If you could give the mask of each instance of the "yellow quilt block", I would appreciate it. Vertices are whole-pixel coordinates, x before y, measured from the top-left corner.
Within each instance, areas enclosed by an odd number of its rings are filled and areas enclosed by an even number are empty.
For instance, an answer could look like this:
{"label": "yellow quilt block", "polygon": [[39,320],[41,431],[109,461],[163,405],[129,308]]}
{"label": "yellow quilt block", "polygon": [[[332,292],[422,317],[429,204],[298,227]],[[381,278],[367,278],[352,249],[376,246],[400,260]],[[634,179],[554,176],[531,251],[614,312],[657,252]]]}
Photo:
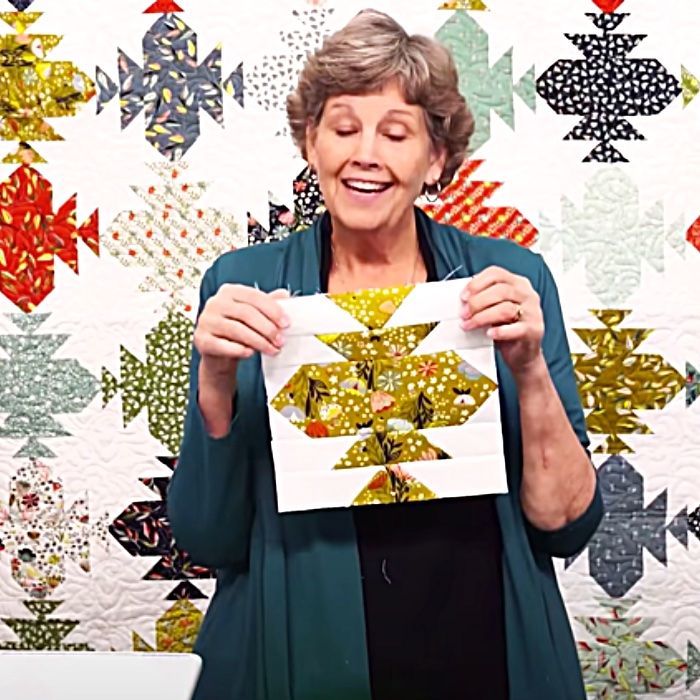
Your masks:
{"label": "yellow quilt block", "polygon": [[465,283],[464,279],[406,287],[297,298],[281,302],[292,322],[283,351],[275,358],[264,358],[263,365],[268,398],[279,507],[281,511],[426,500],[506,490],[493,344],[482,331],[466,333],[459,328],[459,294]]}

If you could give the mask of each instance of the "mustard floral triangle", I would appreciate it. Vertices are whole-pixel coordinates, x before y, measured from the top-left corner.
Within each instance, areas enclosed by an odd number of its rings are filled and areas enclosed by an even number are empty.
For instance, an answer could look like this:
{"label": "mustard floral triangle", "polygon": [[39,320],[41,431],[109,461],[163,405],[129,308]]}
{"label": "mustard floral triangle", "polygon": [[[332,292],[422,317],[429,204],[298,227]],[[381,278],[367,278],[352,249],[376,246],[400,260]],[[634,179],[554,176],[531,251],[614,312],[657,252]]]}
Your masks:
{"label": "mustard floral triangle", "polygon": [[430,323],[392,328],[379,328],[367,331],[316,336],[324,343],[349,360],[360,361],[388,358],[400,359],[413,353],[420,344],[436,327],[438,323]]}
{"label": "mustard floral triangle", "polygon": [[413,286],[363,290],[362,291],[331,295],[328,296],[335,304],[350,314],[357,320],[368,328],[373,329],[381,328],[386,324],[413,289]]}
{"label": "mustard floral triangle", "polygon": [[368,483],[352,502],[354,506],[396,503],[431,500],[438,497],[435,493],[408,473],[400,465],[387,465],[384,469],[378,470]]}
{"label": "mustard floral triangle", "polygon": [[405,432],[394,431],[384,432],[374,432],[363,440],[357,442],[333,468],[342,469],[395,464],[406,462],[449,459],[450,455],[438,447],[431,444],[425,436],[414,430],[409,430]]}

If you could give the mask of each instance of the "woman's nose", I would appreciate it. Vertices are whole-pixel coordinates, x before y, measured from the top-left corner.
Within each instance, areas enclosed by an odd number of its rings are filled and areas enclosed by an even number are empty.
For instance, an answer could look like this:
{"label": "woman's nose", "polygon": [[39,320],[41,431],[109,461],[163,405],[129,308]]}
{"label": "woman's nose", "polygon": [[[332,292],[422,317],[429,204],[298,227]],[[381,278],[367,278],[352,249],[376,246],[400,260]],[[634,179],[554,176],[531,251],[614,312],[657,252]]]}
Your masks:
{"label": "woman's nose", "polygon": [[372,134],[362,134],[361,138],[357,140],[357,147],[353,156],[353,164],[364,169],[374,170],[380,168],[380,160],[377,151],[377,138]]}

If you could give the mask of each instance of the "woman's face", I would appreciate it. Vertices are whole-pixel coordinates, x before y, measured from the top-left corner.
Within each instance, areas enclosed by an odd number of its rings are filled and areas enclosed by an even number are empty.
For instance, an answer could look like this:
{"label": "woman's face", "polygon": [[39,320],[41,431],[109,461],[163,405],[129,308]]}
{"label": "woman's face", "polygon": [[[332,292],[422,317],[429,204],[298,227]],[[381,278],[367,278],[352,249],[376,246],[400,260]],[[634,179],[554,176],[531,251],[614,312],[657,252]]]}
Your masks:
{"label": "woman's face", "polygon": [[435,152],[429,136],[422,107],[407,104],[397,84],[389,84],[380,92],[373,94],[335,96],[326,102],[319,126],[307,130],[307,159],[317,173],[324,201],[335,223],[351,231],[364,232],[398,229],[412,217],[412,208],[425,183],[435,184],[442,172],[446,155]]}

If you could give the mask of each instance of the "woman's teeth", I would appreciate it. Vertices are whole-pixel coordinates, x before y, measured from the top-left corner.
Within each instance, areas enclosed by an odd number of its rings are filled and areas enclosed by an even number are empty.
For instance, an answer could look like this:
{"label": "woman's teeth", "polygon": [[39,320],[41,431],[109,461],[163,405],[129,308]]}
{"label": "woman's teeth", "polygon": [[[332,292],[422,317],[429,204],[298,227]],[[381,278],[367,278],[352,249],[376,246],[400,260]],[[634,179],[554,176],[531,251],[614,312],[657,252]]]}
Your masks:
{"label": "woman's teeth", "polygon": [[384,191],[390,187],[392,183],[380,183],[363,181],[353,180],[346,180],[345,185],[351,189],[359,192],[368,193],[375,193]]}

